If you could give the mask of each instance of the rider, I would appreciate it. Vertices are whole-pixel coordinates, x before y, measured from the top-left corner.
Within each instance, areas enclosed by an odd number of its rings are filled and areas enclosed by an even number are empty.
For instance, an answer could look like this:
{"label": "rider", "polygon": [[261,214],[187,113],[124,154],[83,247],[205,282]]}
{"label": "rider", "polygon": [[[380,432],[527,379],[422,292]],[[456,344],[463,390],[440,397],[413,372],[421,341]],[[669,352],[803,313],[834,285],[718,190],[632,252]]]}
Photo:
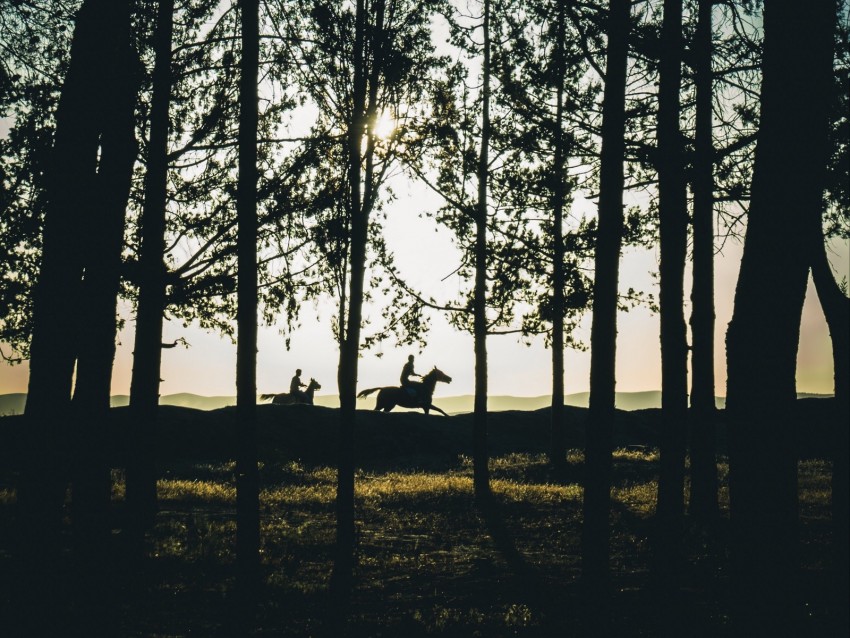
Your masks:
{"label": "rider", "polygon": [[298,397],[303,397],[303,392],[302,394],[301,388],[306,388],[307,386],[301,382],[300,377],[302,373],[302,369],[297,369],[295,375],[292,379],[290,383],[290,395]]}
{"label": "rider", "polygon": [[409,355],[407,363],[404,365],[400,379],[401,387],[405,389],[411,396],[415,396],[417,392],[417,387],[421,384],[410,380],[410,376],[422,377],[416,373],[414,369],[414,355]]}

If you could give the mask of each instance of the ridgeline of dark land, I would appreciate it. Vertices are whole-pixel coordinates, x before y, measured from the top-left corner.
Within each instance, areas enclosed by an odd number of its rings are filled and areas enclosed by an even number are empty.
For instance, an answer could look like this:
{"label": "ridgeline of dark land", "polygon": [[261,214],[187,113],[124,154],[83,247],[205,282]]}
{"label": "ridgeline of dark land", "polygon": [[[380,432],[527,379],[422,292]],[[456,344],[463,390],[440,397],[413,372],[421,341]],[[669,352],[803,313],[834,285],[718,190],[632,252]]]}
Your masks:
{"label": "ridgeline of dark land", "polygon": [[[569,460],[562,474],[554,471],[545,458],[549,432],[549,409],[491,413],[488,432],[495,510],[483,512],[472,500],[471,458],[472,415],[445,417],[408,413],[359,412],[356,438],[358,559],[356,587],[345,628],[329,621],[328,583],[334,550],[337,410],[323,407],[262,405],[258,408],[261,475],[262,566],[264,578],[256,615],[246,626],[233,627],[235,572],[235,512],[234,463],[237,421],[235,407],[208,411],[162,406],[158,438],[160,509],[143,565],[125,563],[122,541],[124,484],[122,469],[113,470],[114,583],[110,583],[111,600],[106,602],[112,636],[199,636],[252,635],[389,637],[446,636],[583,636],[593,622],[583,617],[580,584],[581,484],[586,409],[567,408]],[[652,527],[658,470],[657,436],[660,410],[650,409],[616,414],[611,528],[612,580],[611,636],[660,636],[659,620],[671,610],[653,596],[650,577]],[[829,583],[829,462],[833,399],[806,399],[798,401],[801,565],[800,595],[801,636],[830,636],[847,601],[836,600]],[[718,415],[721,521],[714,535],[687,525],[681,615],[688,620],[688,636],[728,636],[728,471],[723,412]],[[0,418],[0,572],[6,574],[0,594],[0,626],[10,626],[15,522],[14,494],[19,448],[25,435],[23,416]],[[75,585],[70,562],[55,566],[61,604],[55,611],[64,627],[89,626],[75,606]],[[116,407],[111,413],[113,466],[120,469],[128,455],[129,409]]]}
{"label": "ridgeline of dark land", "polygon": [[[458,414],[447,418],[413,411],[388,414],[361,409],[358,413],[358,428],[356,457],[359,467],[418,467],[422,462],[432,470],[444,463],[447,468],[461,455],[471,455],[472,414]],[[258,422],[261,461],[281,461],[297,460],[313,464],[336,464],[335,443],[339,417],[336,409],[319,406],[291,406],[259,405]],[[161,458],[193,460],[205,459],[228,460],[234,458],[236,442],[236,412],[234,407],[205,410],[161,404],[158,452]],[[551,425],[549,407],[532,411],[507,410],[490,413],[488,420],[488,445],[492,455],[512,453],[546,453]],[[830,426],[834,417],[834,400],[806,398],[797,401],[798,418],[797,443],[800,458],[831,458]],[[614,427],[614,446],[618,448],[657,448],[660,408],[628,411],[617,409]],[[22,416],[6,416],[0,420],[0,456],[5,464],[15,465],[19,443],[24,435]],[[112,409],[112,449],[117,467],[128,454],[126,434],[132,425],[128,408]],[[586,409],[566,405],[567,448],[580,449],[584,448],[584,427]],[[723,410],[718,410],[718,453],[725,454],[725,431]]]}
{"label": "ridgeline of dark land", "polygon": [[[178,393],[160,396],[160,405],[185,407],[203,410],[212,410],[236,405],[236,396],[204,396],[191,393]],[[488,409],[492,412],[513,410],[518,411],[532,411],[542,409],[551,404],[551,395],[542,395],[531,397],[524,397],[496,395],[488,397]],[[661,408],[661,391],[645,391],[641,392],[616,392],[616,405],[618,409],[630,411],[657,408]],[[472,411],[474,395],[435,397],[436,404],[450,414],[460,414]],[[11,393],[0,395],[0,416],[23,414],[26,399],[26,393]],[[587,408],[589,399],[589,391],[565,395],[565,405]],[[315,398],[316,405],[334,408],[339,407],[339,397],[335,395],[320,395]],[[111,407],[126,407],[129,403],[129,395],[112,395],[111,400]],[[374,396],[358,400],[358,407],[366,409],[374,406]],[[828,398],[833,395],[798,393],[798,399],[819,398]],[[725,408],[725,397],[715,397],[716,408],[721,409]]]}

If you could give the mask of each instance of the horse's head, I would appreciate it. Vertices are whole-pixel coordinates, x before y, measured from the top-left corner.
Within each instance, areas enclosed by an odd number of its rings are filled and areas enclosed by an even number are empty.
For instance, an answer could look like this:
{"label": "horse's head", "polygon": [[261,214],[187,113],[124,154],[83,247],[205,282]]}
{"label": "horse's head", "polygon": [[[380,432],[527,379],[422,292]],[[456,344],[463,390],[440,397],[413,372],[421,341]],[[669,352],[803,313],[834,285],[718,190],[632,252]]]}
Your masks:
{"label": "horse's head", "polygon": [[423,377],[423,379],[432,379],[436,382],[440,382],[451,383],[452,378],[444,373],[435,366],[432,370]]}
{"label": "horse's head", "polygon": [[321,386],[315,379],[311,378],[307,388],[307,392],[316,390],[321,389]]}

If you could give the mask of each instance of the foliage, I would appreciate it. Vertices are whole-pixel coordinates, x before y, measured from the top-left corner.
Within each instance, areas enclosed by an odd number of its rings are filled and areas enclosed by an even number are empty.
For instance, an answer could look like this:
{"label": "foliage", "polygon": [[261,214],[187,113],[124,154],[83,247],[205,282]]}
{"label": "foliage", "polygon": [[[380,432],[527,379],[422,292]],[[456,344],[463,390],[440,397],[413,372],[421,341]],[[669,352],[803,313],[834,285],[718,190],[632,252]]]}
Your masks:
{"label": "foliage", "polygon": [[43,178],[49,158],[54,126],[53,117],[59,98],[60,80],[67,68],[73,17],[80,5],[79,1],[46,2],[42,1],[25,3],[3,0],[0,6],[0,117],[6,123],[14,122],[7,136],[0,136],[0,267],[0,342],[11,346],[10,354],[3,353],[3,358],[15,363],[27,357],[32,313],[32,288],[37,276],[40,262],[42,217],[45,202]]}

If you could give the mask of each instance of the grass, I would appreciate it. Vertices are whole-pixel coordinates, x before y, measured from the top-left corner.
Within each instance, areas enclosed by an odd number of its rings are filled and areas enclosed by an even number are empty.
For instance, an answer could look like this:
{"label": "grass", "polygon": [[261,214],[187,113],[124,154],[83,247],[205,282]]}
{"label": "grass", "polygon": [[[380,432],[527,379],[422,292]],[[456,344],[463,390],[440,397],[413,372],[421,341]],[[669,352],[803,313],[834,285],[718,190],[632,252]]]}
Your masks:
{"label": "grass", "polygon": [[[576,587],[580,571],[581,487],[577,482],[546,476],[548,465],[542,454],[514,453],[491,459],[492,487],[499,509],[498,529],[473,505],[471,460],[461,455],[454,469],[440,473],[416,470],[358,473],[356,485],[358,549],[357,583],[349,628],[352,636],[546,636],[580,620],[580,605]],[[122,623],[122,635],[205,635],[227,625],[222,602],[233,586],[235,536],[233,462],[186,464],[167,469],[157,486],[162,508],[148,547],[159,583],[145,592],[145,605],[131,605]],[[257,635],[315,636],[326,630],[327,594],[334,541],[335,469],[325,466],[306,467],[295,460],[273,471],[274,481],[265,483],[260,496],[264,590],[256,620]],[[613,635],[653,635],[655,608],[649,596],[650,535],[656,496],[657,453],[621,450],[614,452],[615,487],[612,491],[612,571],[618,615]],[[691,529],[685,541],[688,549],[687,584],[701,628],[695,635],[722,636],[727,630],[723,595],[726,561],[722,544]],[[800,497],[805,568],[823,569],[828,526],[829,462],[815,460],[800,462]],[[119,506],[123,499],[123,477],[116,473],[114,497]],[[574,450],[567,473],[578,473],[583,455]],[[162,617],[169,600],[182,610],[178,618]],[[138,612],[151,607],[159,612],[153,616]],[[725,485],[726,465],[719,466]],[[726,516],[728,502],[720,503]]]}
{"label": "grass", "polygon": [[[328,588],[334,548],[336,471],[322,447],[327,439],[315,421],[266,431],[263,437],[260,493],[262,590],[257,594],[255,615],[236,631],[233,627],[235,572],[235,465],[223,447],[204,447],[202,456],[183,453],[164,458],[157,487],[161,507],[147,542],[147,562],[129,567],[120,562],[115,587],[114,636],[308,636],[407,637],[430,636],[543,637],[586,634],[579,586],[583,455],[578,447],[569,451],[566,469],[555,473],[539,446],[519,432],[494,426],[491,482],[496,508],[483,512],[472,497],[472,464],[456,420],[393,418],[378,415],[363,428],[370,438],[356,477],[357,529],[356,584],[345,629],[330,622]],[[615,450],[611,516],[612,636],[658,636],[658,618],[665,606],[653,597],[650,576],[652,530],[659,458],[656,448],[635,446]],[[710,535],[689,523],[684,535],[685,561],[682,589],[694,636],[728,636],[728,468],[723,458],[719,466],[722,520]],[[835,611],[822,596],[829,568],[830,463],[813,457],[799,462],[801,564],[806,578],[800,594],[807,615],[807,636],[827,635]],[[14,475],[0,473],[0,573],[8,567],[13,546],[7,530],[14,521]],[[124,474],[113,470],[113,500],[119,524],[124,502]],[[5,582],[0,602],[8,601],[12,584]]]}

